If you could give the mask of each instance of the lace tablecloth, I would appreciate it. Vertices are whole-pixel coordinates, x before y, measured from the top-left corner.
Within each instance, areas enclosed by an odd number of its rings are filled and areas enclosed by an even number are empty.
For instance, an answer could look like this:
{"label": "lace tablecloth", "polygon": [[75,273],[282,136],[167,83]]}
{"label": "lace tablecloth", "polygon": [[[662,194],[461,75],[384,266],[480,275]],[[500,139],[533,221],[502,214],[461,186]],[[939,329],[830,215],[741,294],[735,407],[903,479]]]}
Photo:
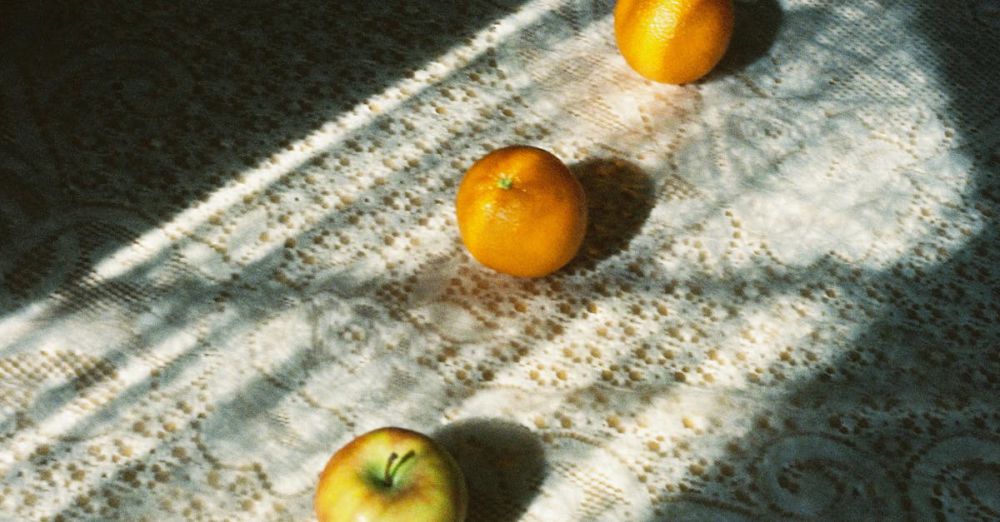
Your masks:
{"label": "lace tablecloth", "polygon": [[[333,450],[369,428],[396,424],[433,434],[455,454],[469,478],[471,521],[850,520],[995,520],[1000,516],[1000,4],[997,0],[760,0],[740,3],[731,52],[708,78],[683,87],[647,83],[630,70],[614,47],[610,0],[82,2],[67,0],[0,4],[0,520],[309,520],[316,477]],[[534,281],[505,277],[475,264],[460,244],[452,206],[457,182],[475,158],[514,142],[540,146],[563,158],[587,188],[592,222],[580,257],[555,275]]]}

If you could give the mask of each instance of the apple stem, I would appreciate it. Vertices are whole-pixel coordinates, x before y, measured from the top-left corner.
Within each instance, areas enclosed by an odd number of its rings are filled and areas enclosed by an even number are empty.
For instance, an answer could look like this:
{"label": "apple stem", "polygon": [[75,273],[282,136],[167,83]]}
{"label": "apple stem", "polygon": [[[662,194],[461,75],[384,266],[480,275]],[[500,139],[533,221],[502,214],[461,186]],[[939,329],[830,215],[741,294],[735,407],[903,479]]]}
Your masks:
{"label": "apple stem", "polygon": [[388,459],[384,472],[384,481],[387,486],[392,486],[392,480],[391,467],[398,457],[398,455],[396,452],[392,452]]}
{"label": "apple stem", "polygon": [[[391,453],[386,464],[384,475],[384,481],[386,485],[391,487],[393,484],[393,479],[396,473],[404,462],[415,456],[415,451],[410,449],[401,459],[395,451]],[[394,469],[393,467],[393,463],[397,463]]]}

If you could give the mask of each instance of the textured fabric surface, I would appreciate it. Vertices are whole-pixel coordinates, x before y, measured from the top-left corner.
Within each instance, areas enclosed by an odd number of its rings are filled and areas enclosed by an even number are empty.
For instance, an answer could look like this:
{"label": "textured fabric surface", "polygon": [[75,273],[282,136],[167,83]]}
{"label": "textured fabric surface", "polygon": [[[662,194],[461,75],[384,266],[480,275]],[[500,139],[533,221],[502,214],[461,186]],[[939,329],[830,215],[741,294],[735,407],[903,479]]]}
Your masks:
{"label": "textured fabric surface", "polygon": [[[629,69],[614,47],[610,0],[79,2],[67,0],[0,4],[0,520],[309,520],[316,477],[335,448],[371,428],[396,424],[433,434],[452,451],[469,477],[471,521],[850,520],[997,520],[1000,515],[1000,2],[994,0],[761,0],[737,3],[737,28],[729,55],[706,80],[682,87],[648,83]],[[485,152],[514,142],[546,147],[569,165],[587,190],[592,221],[580,256],[556,275],[529,282],[495,274],[472,261],[459,241],[452,200],[462,172]]]}

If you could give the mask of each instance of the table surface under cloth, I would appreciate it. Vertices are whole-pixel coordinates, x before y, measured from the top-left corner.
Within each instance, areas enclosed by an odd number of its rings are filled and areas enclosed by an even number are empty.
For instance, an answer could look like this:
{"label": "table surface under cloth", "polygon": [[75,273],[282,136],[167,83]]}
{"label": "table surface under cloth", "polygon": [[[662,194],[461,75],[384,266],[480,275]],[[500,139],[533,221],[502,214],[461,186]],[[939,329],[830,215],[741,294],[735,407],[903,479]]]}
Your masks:
{"label": "table surface under cloth", "polygon": [[[629,69],[614,46],[611,0],[3,2],[0,11],[0,520],[310,520],[316,477],[335,448],[371,428],[397,424],[433,434],[458,458],[472,491],[469,521],[841,520],[997,520],[1000,516],[1000,6],[998,0],[763,0],[739,2],[731,51],[706,79],[685,87],[648,83]],[[579,258],[551,277],[521,281],[485,269],[469,258],[458,237],[453,201],[463,171],[491,149],[517,143],[541,146],[563,159],[587,189],[591,223]]]}

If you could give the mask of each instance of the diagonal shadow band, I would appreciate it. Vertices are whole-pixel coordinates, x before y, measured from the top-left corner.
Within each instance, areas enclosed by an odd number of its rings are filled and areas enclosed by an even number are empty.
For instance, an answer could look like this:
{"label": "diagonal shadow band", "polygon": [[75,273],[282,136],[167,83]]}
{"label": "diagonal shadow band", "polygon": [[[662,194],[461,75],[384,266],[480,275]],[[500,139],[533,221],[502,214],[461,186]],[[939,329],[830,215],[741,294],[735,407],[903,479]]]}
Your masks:
{"label": "diagonal shadow band", "polygon": [[[0,90],[0,138],[0,155],[15,149],[30,160],[7,172],[0,157],[0,177],[10,181],[0,186],[0,202],[12,200],[29,208],[10,219],[0,210],[0,238],[28,235],[43,221],[61,220],[61,210],[90,204],[121,205],[143,210],[151,223],[166,222],[252,167],[424,66],[501,17],[517,10],[524,0],[461,2],[437,0],[418,7],[401,1],[346,3],[303,0],[281,4],[230,2],[195,4],[124,5],[110,9],[97,9],[71,2],[6,2],[2,4],[0,51],[5,57]],[[16,249],[4,248],[0,256],[17,255]],[[22,194],[45,194],[36,201]],[[399,13],[406,13],[406,24],[399,23]]]}

